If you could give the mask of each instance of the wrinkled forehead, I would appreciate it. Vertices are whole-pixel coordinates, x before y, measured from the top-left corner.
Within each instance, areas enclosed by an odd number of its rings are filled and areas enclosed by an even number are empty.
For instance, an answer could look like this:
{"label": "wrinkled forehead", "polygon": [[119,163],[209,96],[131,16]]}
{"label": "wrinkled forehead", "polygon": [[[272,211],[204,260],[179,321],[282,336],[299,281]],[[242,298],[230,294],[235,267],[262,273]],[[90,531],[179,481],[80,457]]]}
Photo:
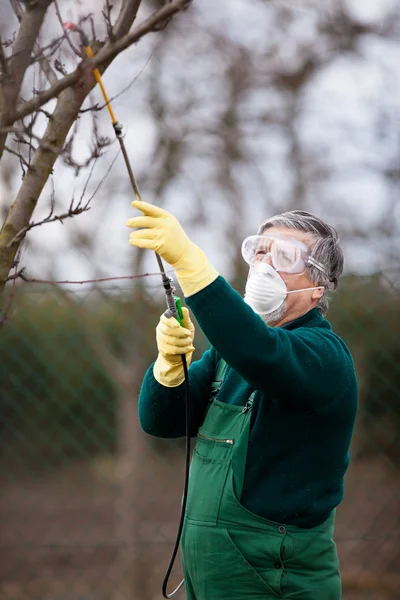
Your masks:
{"label": "wrinkled forehead", "polygon": [[311,248],[313,240],[312,236],[308,233],[295,229],[291,229],[283,227],[271,226],[264,229],[262,233],[260,232],[261,235],[266,236],[275,236],[279,238],[291,240],[296,240],[301,242],[307,246],[307,248]]}

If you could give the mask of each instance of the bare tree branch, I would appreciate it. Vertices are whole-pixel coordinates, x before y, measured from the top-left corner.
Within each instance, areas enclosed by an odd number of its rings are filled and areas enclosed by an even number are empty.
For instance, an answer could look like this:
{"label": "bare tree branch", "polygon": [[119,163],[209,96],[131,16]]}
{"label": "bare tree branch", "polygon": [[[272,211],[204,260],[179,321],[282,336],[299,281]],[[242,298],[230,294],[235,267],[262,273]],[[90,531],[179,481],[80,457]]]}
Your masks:
{"label": "bare tree branch", "polygon": [[48,141],[44,138],[42,138],[32,132],[32,126],[30,125],[24,128],[18,127],[11,127],[1,128],[0,132],[10,133],[14,133],[18,136],[17,141],[19,143],[25,143],[29,145],[32,149],[36,150],[31,143],[23,139],[23,136],[26,135],[38,141],[43,149],[53,153],[57,155],[62,155],[63,149]]}
{"label": "bare tree branch", "polygon": [[70,137],[68,141],[65,145],[62,152],[62,158],[64,162],[75,170],[75,175],[78,175],[81,169],[89,166],[93,161],[96,162],[99,157],[103,155],[104,149],[112,144],[114,140],[104,136],[99,135],[96,116],[93,114],[93,127],[91,149],[90,154],[86,160],[78,162],[72,157],[73,146],[78,127],[78,121],[75,122],[73,134]]}
{"label": "bare tree branch", "polygon": [[64,21],[62,17],[58,2],[58,0],[55,0],[54,4],[56,13],[56,15],[60,24],[66,40],[68,44],[74,53],[76,55],[82,57],[82,55],[80,51],[75,47],[70,38],[70,32],[65,30],[64,25]]}
{"label": "bare tree branch", "polygon": [[5,146],[5,151],[11,154],[16,156],[20,161],[24,165],[28,168],[29,168],[29,162],[23,157],[21,153],[14,150],[6,145]]}
{"label": "bare tree branch", "polygon": [[[38,42],[34,44],[36,56],[34,60],[39,62],[40,66],[50,85],[53,85],[58,79],[50,64],[49,60],[47,58],[44,54],[43,50]],[[10,3],[17,18],[20,23],[23,17],[24,11],[21,7],[19,0],[10,0]]]}
{"label": "bare tree branch", "polygon": [[123,0],[119,15],[116,23],[114,27],[114,36],[117,38],[127,34],[131,26],[135,20],[142,0]]}
{"label": "bare tree branch", "polygon": [[[114,42],[116,38],[113,29],[111,14],[113,6],[110,4],[110,0],[105,0],[105,6],[102,12],[106,26],[106,27],[108,38],[111,42]],[[95,39],[94,36],[93,39]]]}
{"label": "bare tree branch", "polygon": [[12,112],[12,110],[6,118],[3,117],[3,122],[6,126],[30,114],[49,101],[57,96],[67,88],[91,78],[93,69],[107,63],[113,59],[121,52],[136,42],[142,37],[153,30],[155,26],[184,8],[187,4],[187,0],[173,0],[172,2],[164,6],[139,25],[130,33],[119,39],[114,44],[106,44],[92,59],[83,61],[76,70],[59,81],[48,89],[39,93],[32,99]]}
{"label": "bare tree branch", "polygon": [[[92,283],[106,282],[110,281],[131,280],[139,279],[149,277],[156,276],[160,278],[160,272],[138,274],[136,275],[110,277],[106,277],[79,281],[73,280],[43,280],[34,278],[30,278],[25,275],[25,269],[21,269],[18,273],[9,277],[8,280],[19,278],[26,282],[43,284],[56,285],[70,284],[73,285],[80,285]],[[173,269],[165,272],[168,273],[172,273]]]}
{"label": "bare tree branch", "polygon": [[59,215],[53,215],[53,207],[51,208],[51,212],[47,217],[42,220],[38,222],[33,221],[28,225],[20,230],[8,244],[7,247],[11,247],[14,243],[20,243],[25,236],[28,231],[36,227],[46,224],[54,222],[59,222],[63,223],[67,218],[72,218],[89,210],[90,210],[90,206],[87,205],[81,206],[79,202],[76,206],[71,206],[66,212]]}
{"label": "bare tree branch", "polygon": [[95,196],[102,185],[109,175],[114,166],[115,163],[120,153],[120,149],[119,149],[116,154],[114,158],[110,164],[106,172],[96,187],[94,191],[88,201],[90,202]]}
{"label": "bare tree branch", "polygon": [[35,57],[39,64],[50,85],[54,85],[58,80],[58,78],[55,72],[52,68],[48,59],[44,54],[38,42],[35,46],[36,53],[36,57]]}
{"label": "bare tree branch", "polygon": [[[109,103],[111,103],[118,98],[124,94],[134,85],[137,80],[142,74],[152,59],[152,55],[150,55],[142,69],[139,72],[132,80],[129,84],[127,84],[124,88],[114,95],[109,98]],[[97,112],[102,110],[107,106],[106,102],[100,105],[97,103],[93,105],[79,111],[82,114],[88,112],[95,111]]]}
{"label": "bare tree branch", "polygon": [[[76,131],[78,125],[78,121],[75,122],[75,130],[63,148],[60,148],[53,144],[49,143],[44,139],[33,133],[33,122],[23,128],[19,127],[10,127],[2,129],[6,133],[15,133],[15,143],[27,145],[30,153],[37,150],[32,143],[32,139],[38,141],[43,150],[47,150],[55,154],[60,155],[65,163],[74,168],[76,175],[83,168],[88,167],[92,162],[97,160],[104,153],[104,149],[113,143],[113,140],[108,137],[99,135],[96,119],[93,119],[93,131],[90,155],[83,161],[78,162],[74,159],[72,154]],[[7,147],[8,152],[14,154],[21,159],[21,154]],[[30,139],[27,141],[24,136],[26,136]],[[49,119],[51,115],[46,114]]]}
{"label": "bare tree branch", "polygon": [[[31,55],[37,39],[48,7],[52,0],[38,0],[35,2],[31,2],[27,5],[22,17],[17,37],[13,45],[12,54],[8,62],[8,71],[7,78],[0,81],[0,123],[10,124],[9,116],[13,111],[19,95],[24,75],[31,61]],[[0,134],[0,159],[3,153],[6,137],[4,134]]]}

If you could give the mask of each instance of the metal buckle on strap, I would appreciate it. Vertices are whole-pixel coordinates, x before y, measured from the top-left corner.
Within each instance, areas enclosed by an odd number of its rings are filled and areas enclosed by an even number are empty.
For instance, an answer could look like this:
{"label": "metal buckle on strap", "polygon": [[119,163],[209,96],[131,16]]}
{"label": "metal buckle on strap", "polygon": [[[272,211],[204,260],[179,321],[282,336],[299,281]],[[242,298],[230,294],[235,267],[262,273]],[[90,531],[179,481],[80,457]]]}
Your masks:
{"label": "metal buckle on strap", "polygon": [[251,397],[246,403],[242,410],[242,414],[247,412],[251,409],[253,402],[253,398]]}

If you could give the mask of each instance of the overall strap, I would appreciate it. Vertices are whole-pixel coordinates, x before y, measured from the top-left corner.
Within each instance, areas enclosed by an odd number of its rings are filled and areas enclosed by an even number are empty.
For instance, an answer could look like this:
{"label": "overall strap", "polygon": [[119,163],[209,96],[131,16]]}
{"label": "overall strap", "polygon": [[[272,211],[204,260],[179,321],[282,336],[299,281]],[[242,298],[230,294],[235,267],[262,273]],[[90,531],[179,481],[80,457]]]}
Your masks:
{"label": "overall strap", "polygon": [[218,362],[217,367],[215,373],[214,380],[211,385],[211,399],[215,398],[219,391],[222,385],[228,366],[226,362],[221,358]]}
{"label": "overall strap", "polygon": [[[226,362],[221,358],[218,362],[217,367],[215,373],[214,380],[211,385],[211,389],[210,400],[212,401],[217,395],[222,385],[228,366]],[[251,406],[255,395],[255,391],[253,391],[246,404],[247,408]]]}

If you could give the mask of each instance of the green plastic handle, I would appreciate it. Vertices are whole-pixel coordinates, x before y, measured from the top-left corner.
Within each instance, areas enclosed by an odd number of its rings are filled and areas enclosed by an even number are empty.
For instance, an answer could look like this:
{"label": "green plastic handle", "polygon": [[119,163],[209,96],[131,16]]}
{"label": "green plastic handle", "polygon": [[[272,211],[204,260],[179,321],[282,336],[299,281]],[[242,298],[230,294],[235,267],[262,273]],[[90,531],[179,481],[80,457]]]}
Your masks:
{"label": "green plastic handle", "polygon": [[182,308],[181,300],[178,296],[174,296],[175,303],[178,315],[177,319],[180,325],[182,326],[183,319],[183,315]]}

